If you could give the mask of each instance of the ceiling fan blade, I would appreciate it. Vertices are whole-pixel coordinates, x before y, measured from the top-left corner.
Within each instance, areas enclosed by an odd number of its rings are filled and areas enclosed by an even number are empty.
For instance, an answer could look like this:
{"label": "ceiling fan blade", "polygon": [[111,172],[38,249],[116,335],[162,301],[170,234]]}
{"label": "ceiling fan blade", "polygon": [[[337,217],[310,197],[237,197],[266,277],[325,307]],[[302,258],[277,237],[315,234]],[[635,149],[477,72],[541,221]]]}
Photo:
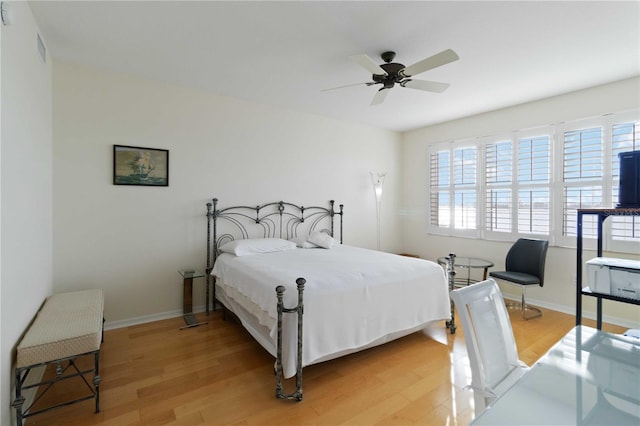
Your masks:
{"label": "ceiling fan blade", "polygon": [[413,76],[434,68],[450,63],[459,59],[458,55],[452,49],[448,49],[405,68],[399,72],[402,76],[407,77]]}
{"label": "ceiling fan blade", "polygon": [[365,85],[369,85],[372,83],[368,82],[363,82],[365,83],[358,83],[341,86],[324,89],[321,89],[322,92],[345,88],[356,86]]}
{"label": "ceiling fan blade", "polygon": [[377,75],[387,75],[387,72],[383,69],[371,59],[368,55],[364,54],[357,55],[351,56],[350,55],[350,59],[354,61],[364,68],[372,74]]}
{"label": "ceiling fan blade", "polygon": [[401,86],[404,87],[426,91],[440,93],[447,89],[451,84],[430,81],[410,79],[405,81],[401,83]]}
{"label": "ceiling fan blade", "polygon": [[384,101],[387,95],[390,90],[387,88],[381,88],[374,96],[370,105],[372,106],[380,104]]}

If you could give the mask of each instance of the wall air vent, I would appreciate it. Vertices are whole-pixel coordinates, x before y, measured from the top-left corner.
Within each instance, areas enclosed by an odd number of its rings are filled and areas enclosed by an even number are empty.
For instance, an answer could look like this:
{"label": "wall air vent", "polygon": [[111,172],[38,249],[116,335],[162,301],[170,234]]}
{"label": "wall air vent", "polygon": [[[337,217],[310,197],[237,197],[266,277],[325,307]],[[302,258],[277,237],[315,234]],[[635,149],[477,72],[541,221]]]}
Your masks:
{"label": "wall air vent", "polygon": [[40,57],[43,63],[46,63],[46,48],[39,34],[37,34],[37,49]]}

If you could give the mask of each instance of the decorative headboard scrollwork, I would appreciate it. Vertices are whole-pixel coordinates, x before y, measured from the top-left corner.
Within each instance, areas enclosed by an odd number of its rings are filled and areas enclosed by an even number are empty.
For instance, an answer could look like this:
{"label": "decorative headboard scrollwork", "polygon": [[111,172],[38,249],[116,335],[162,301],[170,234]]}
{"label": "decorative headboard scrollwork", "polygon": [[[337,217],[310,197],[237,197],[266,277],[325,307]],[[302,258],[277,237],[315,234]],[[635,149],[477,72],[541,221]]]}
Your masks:
{"label": "decorative headboard scrollwork", "polygon": [[[219,253],[219,247],[225,243],[236,239],[259,238],[277,238],[290,239],[302,235],[308,235],[314,231],[321,231],[326,232],[342,243],[343,220],[343,205],[339,204],[339,211],[334,210],[335,201],[331,200],[328,207],[306,207],[282,201],[269,203],[253,207],[247,206],[234,206],[222,209],[218,209],[218,199],[214,198],[207,205],[207,275],[211,272],[216,259]],[[335,235],[334,220],[335,215],[339,215],[339,238]],[[219,233],[219,227],[223,223],[227,225],[223,231]]]}

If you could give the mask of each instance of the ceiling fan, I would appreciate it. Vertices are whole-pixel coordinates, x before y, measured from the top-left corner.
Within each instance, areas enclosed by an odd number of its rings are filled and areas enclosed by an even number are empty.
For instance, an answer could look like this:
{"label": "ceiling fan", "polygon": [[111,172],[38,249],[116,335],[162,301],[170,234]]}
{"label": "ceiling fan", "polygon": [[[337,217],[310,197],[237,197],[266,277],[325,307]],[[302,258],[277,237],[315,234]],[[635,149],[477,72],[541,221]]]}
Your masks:
{"label": "ceiling fan", "polygon": [[450,84],[437,82],[413,79],[412,77],[429,70],[449,63],[459,59],[458,55],[452,49],[447,49],[437,54],[424,59],[406,68],[403,64],[391,62],[394,60],[396,53],[392,51],[388,51],[381,54],[381,58],[385,63],[378,65],[367,55],[362,54],[349,57],[372,74],[372,82],[360,83],[337,87],[325,90],[331,90],[360,85],[365,85],[369,86],[374,85],[381,84],[382,86],[374,96],[371,105],[376,105],[382,103],[391,88],[396,84],[405,87],[426,91],[440,93],[448,88]]}

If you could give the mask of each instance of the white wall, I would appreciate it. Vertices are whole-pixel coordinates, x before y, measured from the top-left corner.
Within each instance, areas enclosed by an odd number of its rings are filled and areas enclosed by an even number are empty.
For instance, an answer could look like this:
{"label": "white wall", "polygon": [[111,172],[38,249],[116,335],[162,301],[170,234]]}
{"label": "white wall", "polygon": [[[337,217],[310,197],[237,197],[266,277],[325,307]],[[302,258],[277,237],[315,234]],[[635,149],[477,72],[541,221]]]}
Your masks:
{"label": "white wall", "polygon": [[11,25],[1,27],[1,90],[1,153],[0,158],[1,208],[0,291],[1,295],[0,400],[1,411],[0,424],[9,425],[14,416],[10,404],[15,396],[12,391],[14,382],[12,366],[15,361],[15,348],[22,334],[44,300],[52,291],[52,153],[51,82],[52,74],[49,57],[45,65],[41,62],[36,49],[37,27],[27,2],[9,2],[7,6],[11,14]]}
{"label": "white wall", "polygon": [[[427,179],[427,150],[429,145],[450,140],[469,138],[606,114],[640,107],[640,78],[634,78],[614,83],[470,117],[408,132],[403,135],[403,165],[402,204],[406,214],[402,216],[402,241],[405,249],[432,260],[452,252],[460,256],[474,256],[488,259],[495,263],[494,271],[504,268],[504,258],[511,243],[507,243],[428,235],[426,227],[427,213],[426,185]],[[527,298],[533,303],[574,314],[576,297],[571,275],[575,275],[576,255],[573,249],[550,247],[547,258],[544,288],[528,288]],[[637,327],[640,322],[640,310],[635,306],[605,301],[603,312],[607,321]],[[583,307],[586,316],[593,316],[595,305],[591,298],[583,298]],[[504,287],[507,293],[516,294],[518,290],[513,287]],[[585,252],[584,259],[595,257],[594,253]]]}
{"label": "white wall", "polygon": [[[345,244],[376,248],[375,201],[369,170],[388,171],[383,204],[382,248],[392,251],[400,248],[399,222],[397,216],[399,202],[401,138],[397,133],[363,127],[317,116],[282,110],[146,80],[105,73],[71,64],[55,63],[54,68],[54,202],[54,251],[53,279],[55,292],[87,288],[104,288],[106,297],[105,312],[107,328],[179,314],[182,306],[181,278],[176,271],[185,267],[203,268],[205,264],[206,232],[205,204],[212,196],[220,199],[220,207],[241,204],[253,205],[282,200],[307,205],[327,204],[331,198],[345,205]],[[112,144],[170,149],[170,187],[133,187],[112,185]],[[194,280],[195,306],[204,305],[204,279]]]}

